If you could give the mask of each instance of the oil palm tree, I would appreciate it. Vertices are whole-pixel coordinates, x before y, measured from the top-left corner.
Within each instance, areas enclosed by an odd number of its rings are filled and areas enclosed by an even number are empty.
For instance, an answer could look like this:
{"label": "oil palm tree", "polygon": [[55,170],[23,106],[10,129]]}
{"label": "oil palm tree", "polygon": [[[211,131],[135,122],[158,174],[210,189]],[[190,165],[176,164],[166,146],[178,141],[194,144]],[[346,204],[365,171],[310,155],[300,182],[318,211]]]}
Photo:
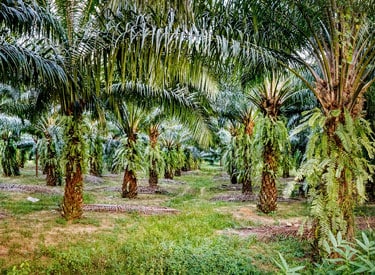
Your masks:
{"label": "oil palm tree", "polygon": [[8,85],[6,90],[8,95],[7,99],[3,98],[0,109],[3,113],[17,117],[23,121],[27,122],[27,127],[25,124],[23,131],[34,136],[34,144],[36,167],[36,176],[38,176],[39,160],[41,161],[43,172],[46,176],[46,181],[48,186],[61,185],[62,172],[60,167],[62,142],[61,135],[61,127],[57,113],[52,106],[45,103],[41,104],[37,101],[42,90],[33,88],[22,92],[19,90],[14,89],[9,86]]}
{"label": "oil palm tree", "polygon": [[165,116],[161,108],[157,108],[150,113],[145,121],[145,127],[147,128],[147,132],[149,140],[149,144],[146,150],[146,155],[148,158],[148,170],[149,180],[148,178],[149,185],[152,189],[156,189],[158,186],[158,182],[159,176],[163,174],[164,166],[164,161],[162,156],[162,152],[160,148],[160,140],[159,140],[161,128],[161,124]]}
{"label": "oil palm tree", "polygon": [[[65,170],[66,181],[64,198],[62,206],[62,214],[67,219],[79,218],[82,214],[82,198],[83,140],[79,125],[82,119],[82,111],[91,97],[91,87],[87,72],[92,68],[81,62],[87,56],[87,52],[91,49],[86,42],[89,35],[85,34],[83,26],[88,27],[89,16],[97,2],[93,1],[86,1],[78,3],[77,1],[40,1],[36,2],[8,1],[5,3],[1,3],[0,24],[6,28],[1,34],[1,81],[15,83],[20,80],[26,84],[36,84],[47,89],[42,89],[38,99],[39,103],[54,101],[60,104],[62,113],[66,115],[65,140],[67,146],[65,152],[66,165]],[[7,31],[11,32],[8,36],[4,35]]]}
{"label": "oil palm tree", "polygon": [[59,41],[54,46],[62,61],[62,65],[68,77],[63,85],[50,87],[50,90],[40,94],[40,102],[57,102],[64,117],[64,142],[63,157],[65,165],[64,169],[65,181],[65,188],[62,206],[62,215],[68,220],[76,219],[82,217],[83,191],[83,173],[85,170],[85,157],[86,147],[84,127],[80,127],[84,124],[83,114],[85,110],[95,108],[95,98],[98,97],[100,89],[100,74],[97,56],[93,51],[98,48],[101,49],[103,44],[97,28],[93,28],[93,20],[91,15],[95,13],[95,9],[98,5],[98,1],[45,1],[42,6],[59,21],[59,28],[60,32]]}
{"label": "oil palm tree", "polygon": [[125,137],[122,140],[121,144],[116,152],[115,159],[115,165],[119,167],[122,171],[124,168],[124,175],[122,185],[122,197],[131,199],[136,197],[138,193],[137,178],[137,172],[143,168],[141,164],[143,160],[142,155],[138,141],[139,128],[142,119],[144,119],[143,113],[143,109],[136,105],[128,103],[122,103],[117,110],[118,110],[115,122]]}
{"label": "oil palm tree", "polygon": [[179,135],[177,132],[179,127],[181,130],[181,125],[176,125],[172,128],[168,128],[163,131],[161,139],[162,141],[162,149],[165,166],[164,178],[168,179],[172,179],[176,176],[181,175],[176,172],[183,167],[185,160],[185,155],[181,147],[181,140],[179,140]]}
{"label": "oil palm tree", "polygon": [[254,108],[250,107],[245,107],[240,114],[241,125],[237,150],[236,166],[238,170],[238,175],[237,175],[239,183],[242,184],[242,194],[253,194],[253,184],[254,172],[256,164],[256,156],[253,143],[254,137],[254,128],[256,124],[257,113]]}
{"label": "oil palm tree", "polygon": [[279,172],[281,156],[284,149],[288,141],[288,132],[284,121],[282,118],[282,108],[285,107],[289,99],[299,91],[295,81],[294,83],[291,77],[286,77],[279,73],[273,71],[269,75],[264,78],[263,82],[252,88],[249,94],[249,99],[258,109],[262,116],[256,123],[254,143],[259,145],[262,155],[263,168],[262,171],[261,188],[259,196],[259,200],[258,209],[265,213],[269,213],[277,209],[277,190],[276,183]]}
{"label": "oil palm tree", "polygon": [[0,122],[1,148],[1,163],[4,176],[20,176],[19,163],[19,155],[17,147],[17,143],[20,138],[21,132],[26,129],[26,125],[22,121],[20,118],[13,116],[9,116],[0,114]]}
{"label": "oil palm tree", "polygon": [[241,89],[239,84],[235,85],[234,81],[223,84],[223,92],[218,97],[215,102],[216,111],[218,112],[220,124],[224,127],[228,128],[231,135],[231,140],[224,155],[225,165],[229,174],[231,179],[231,183],[238,183],[242,184],[242,193],[247,194],[252,194],[252,179],[254,176],[254,169],[256,156],[253,149],[253,134],[256,118],[256,111],[253,105],[248,99],[243,89]]}
{"label": "oil palm tree", "polygon": [[44,115],[40,116],[38,120],[34,121],[34,133],[40,136],[35,150],[37,150],[40,160],[43,172],[46,176],[46,184],[49,186],[54,186],[62,184],[61,154],[63,145],[62,140],[62,128],[60,124],[56,113],[52,115]]}
{"label": "oil palm tree", "polygon": [[[329,231],[342,232],[345,239],[354,239],[354,220],[353,209],[356,202],[360,202],[364,198],[362,186],[368,177],[368,163],[362,160],[362,148],[372,157],[373,149],[369,140],[369,126],[360,118],[362,109],[364,95],[374,82],[375,37],[374,32],[374,18],[375,10],[373,1],[334,0],[330,1],[278,1],[264,0],[262,1],[229,1],[222,17],[225,22],[230,14],[236,23],[236,31],[223,27],[223,32],[227,31],[233,39],[232,43],[226,41],[229,50],[238,44],[238,52],[253,59],[255,50],[262,48],[258,56],[266,53],[274,57],[273,61],[290,70],[304,82],[305,86],[313,92],[320,105],[318,114],[312,115],[309,125],[316,127],[308,145],[307,155],[308,163],[305,167],[309,172],[308,181],[318,189],[313,195],[312,216],[315,220],[317,241],[321,247],[324,239],[328,238]],[[357,127],[354,132],[349,129],[354,125]],[[255,42],[258,47],[252,47]],[[355,165],[351,164],[355,158]],[[265,62],[266,67],[270,63]]]}
{"label": "oil palm tree", "polygon": [[[186,123],[197,132],[199,128],[202,133],[209,133],[198,103],[200,99],[193,94],[196,89],[207,91],[211,89],[210,76],[206,71],[206,66],[200,66],[199,59],[195,60],[192,54],[191,41],[187,39],[192,36],[185,36],[191,11],[189,7],[190,3],[184,1],[154,2],[152,7],[147,1],[137,1],[124,3],[114,0],[110,7],[111,12],[105,12],[101,15],[107,23],[104,27],[104,31],[108,33],[114,43],[105,50],[105,58],[107,65],[104,69],[105,80],[108,84],[107,95],[111,95],[107,99],[108,104],[115,109],[119,102],[129,103],[143,106],[144,111],[148,112],[156,106],[162,106],[163,112],[173,113],[186,120],[184,115],[192,111],[200,118]],[[158,123],[149,126],[150,139],[153,143],[149,151],[155,153],[158,135]],[[151,169],[152,181],[156,181],[155,170]],[[154,154],[154,162],[158,156]]]}
{"label": "oil palm tree", "polygon": [[103,155],[104,151],[103,142],[103,132],[100,125],[97,121],[91,121],[87,117],[86,123],[88,126],[87,140],[88,142],[88,153],[89,171],[91,175],[98,176],[102,176],[104,165]]}
{"label": "oil palm tree", "polygon": [[[373,65],[375,61],[374,5],[373,1],[351,1],[347,0],[339,1],[287,1],[287,5],[283,7],[281,3],[268,10],[273,13],[274,28],[280,35],[281,40],[288,36],[291,41],[295,33],[303,45],[297,49],[286,48],[281,50],[282,54],[289,56],[289,60],[296,60],[302,65],[297,68],[290,63],[280,62],[300,78],[316,97],[320,107],[312,116],[308,124],[314,128],[308,144],[305,169],[308,182],[313,186],[311,194],[313,198],[311,214],[315,222],[316,245],[321,248],[324,240],[328,238],[330,230],[335,234],[340,231],[345,239],[353,239],[355,226],[353,210],[356,204],[364,199],[363,185],[369,177],[368,162],[363,160],[363,150],[372,157],[374,153],[374,148],[370,139],[370,129],[368,125],[361,117],[365,94],[375,81],[375,69]],[[301,73],[301,66],[309,73]]]}

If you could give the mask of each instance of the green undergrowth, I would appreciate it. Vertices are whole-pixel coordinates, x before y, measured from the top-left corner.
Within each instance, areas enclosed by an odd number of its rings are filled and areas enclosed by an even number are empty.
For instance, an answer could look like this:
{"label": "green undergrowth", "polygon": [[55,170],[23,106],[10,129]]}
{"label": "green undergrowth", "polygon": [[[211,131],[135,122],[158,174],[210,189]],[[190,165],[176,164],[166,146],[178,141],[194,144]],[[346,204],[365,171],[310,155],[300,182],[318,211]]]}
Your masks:
{"label": "green undergrowth", "polygon": [[[28,214],[33,212],[49,210],[59,210],[62,199],[62,195],[48,194],[39,194],[37,193],[29,194],[9,193],[7,194],[0,194],[0,208],[7,210],[10,214],[17,215],[23,215]],[[95,197],[91,194],[87,193],[83,195],[85,203],[91,203],[95,202]],[[28,200],[28,198],[39,200],[34,202]]]}
{"label": "green undergrowth", "polygon": [[[279,273],[274,261],[281,253],[290,266],[305,266],[305,270],[314,270],[311,260],[311,244],[306,240],[285,236],[275,236],[268,240],[259,240],[252,235],[240,235],[233,232],[239,229],[280,223],[282,219],[304,218],[308,213],[309,206],[307,202],[280,202],[278,211],[267,216],[256,211],[256,202],[239,202],[210,200],[215,196],[225,194],[234,194],[240,191],[227,191],[220,188],[223,184],[222,169],[217,166],[203,166],[202,170],[184,173],[173,182],[160,183],[160,187],[168,191],[166,194],[140,194],[137,200],[123,200],[119,193],[106,187],[121,186],[122,174],[104,176],[101,182],[86,182],[87,189],[84,193],[84,203],[126,204],[150,206],[166,206],[179,210],[179,214],[169,215],[147,215],[136,213],[103,213],[87,212],[82,219],[72,222],[65,221],[59,214],[58,208],[62,200],[62,195],[32,193],[0,192],[0,213],[4,213],[8,216],[0,221],[0,274],[262,274]],[[33,175],[30,171],[23,176],[12,179],[13,183],[33,182]],[[357,212],[366,215],[373,215],[373,207],[357,208]],[[28,195],[40,201],[34,203],[27,200]]]}
{"label": "green undergrowth", "polygon": [[221,237],[190,240],[186,238],[179,240],[173,240],[158,241],[152,238],[145,239],[131,238],[124,240],[120,240],[113,235],[102,235],[100,239],[91,242],[72,244],[67,248],[53,247],[40,247],[38,258],[49,258],[48,265],[34,262],[32,268],[37,274],[50,273],[101,274],[248,274],[257,271],[243,241]]}
{"label": "green undergrowth", "polygon": [[[0,196],[0,207],[6,210],[11,214],[20,215],[28,214],[36,211],[49,210],[53,210],[58,209],[60,203],[62,199],[61,195],[34,194],[28,194],[16,195],[12,196],[10,192],[9,194],[3,195]],[[26,199],[29,197],[40,200],[36,202],[32,202]]]}

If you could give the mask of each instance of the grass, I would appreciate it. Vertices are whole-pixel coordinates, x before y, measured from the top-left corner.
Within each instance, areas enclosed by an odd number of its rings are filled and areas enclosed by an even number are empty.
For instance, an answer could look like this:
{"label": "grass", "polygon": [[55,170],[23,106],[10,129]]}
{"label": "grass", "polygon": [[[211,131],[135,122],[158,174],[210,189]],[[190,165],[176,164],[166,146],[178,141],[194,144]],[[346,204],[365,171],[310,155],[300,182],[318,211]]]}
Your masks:
{"label": "grass", "polygon": [[[17,215],[23,215],[31,213],[36,211],[49,210],[54,210],[58,208],[60,203],[62,199],[62,196],[58,195],[34,194],[24,194],[4,195],[0,201],[0,207],[8,211],[9,213]],[[26,199],[29,197],[40,199],[36,202],[32,202]]]}
{"label": "grass", "polygon": [[[236,235],[220,233],[243,227],[275,224],[304,217],[308,212],[308,206],[305,202],[279,203],[278,211],[270,215],[263,215],[255,211],[255,203],[212,201],[212,197],[224,191],[219,189],[223,181],[215,178],[222,173],[220,167],[205,166],[199,171],[186,173],[175,179],[184,184],[176,184],[161,181],[160,187],[171,192],[167,195],[140,194],[138,198],[132,201],[121,199],[119,193],[107,191],[100,187],[120,186],[122,176],[104,176],[102,184],[86,182],[85,203],[95,203],[152,205],[169,206],[181,211],[177,215],[144,215],[136,213],[101,213],[87,212],[81,220],[68,223],[60,217],[58,207],[62,199],[62,195],[32,194],[12,192],[0,192],[0,213],[4,213],[8,216],[0,220],[0,273],[17,274],[256,274],[275,273],[276,269],[272,259],[278,259],[278,252],[282,253],[287,261],[299,265],[305,265],[311,268],[310,259],[311,247],[309,243],[292,237],[278,237],[266,242],[257,240],[254,236],[242,237]],[[11,183],[44,185],[40,178],[36,180],[29,165],[20,178],[2,178],[0,182],[13,182]],[[27,200],[28,196],[40,199],[35,204]],[[373,209],[360,209],[360,211],[373,214]]]}

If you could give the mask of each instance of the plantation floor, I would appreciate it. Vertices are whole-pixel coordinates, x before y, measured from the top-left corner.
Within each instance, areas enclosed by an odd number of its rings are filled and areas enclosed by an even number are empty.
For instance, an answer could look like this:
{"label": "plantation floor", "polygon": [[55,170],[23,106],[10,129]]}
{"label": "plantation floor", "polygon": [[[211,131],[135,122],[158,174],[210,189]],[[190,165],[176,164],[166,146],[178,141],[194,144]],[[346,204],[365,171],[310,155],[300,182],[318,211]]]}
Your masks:
{"label": "plantation floor", "polygon": [[[128,200],[120,198],[120,188],[122,175],[105,175],[101,178],[85,176],[85,213],[81,220],[69,223],[60,217],[59,206],[62,200],[63,187],[46,187],[43,177],[34,177],[33,167],[30,165],[22,171],[22,176],[15,178],[0,178],[0,269],[2,273],[19,274],[108,274],[242,274],[257,273],[261,274],[277,272],[274,259],[278,260],[279,251],[291,265],[305,265],[307,270],[312,270],[310,241],[306,236],[302,237],[297,233],[308,227],[307,218],[309,206],[305,199],[280,197],[278,211],[266,216],[256,210],[256,196],[242,196],[239,186],[231,185],[227,177],[220,167],[206,166],[200,171],[187,172],[173,180],[161,180],[157,193],[149,189],[145,179],[141,179],[138,199]],[[375,205],[367,205],[357,210],[362,231],[375,227]],[[280,185],[280,194],[289,194],[292,179],[284,179]]]}

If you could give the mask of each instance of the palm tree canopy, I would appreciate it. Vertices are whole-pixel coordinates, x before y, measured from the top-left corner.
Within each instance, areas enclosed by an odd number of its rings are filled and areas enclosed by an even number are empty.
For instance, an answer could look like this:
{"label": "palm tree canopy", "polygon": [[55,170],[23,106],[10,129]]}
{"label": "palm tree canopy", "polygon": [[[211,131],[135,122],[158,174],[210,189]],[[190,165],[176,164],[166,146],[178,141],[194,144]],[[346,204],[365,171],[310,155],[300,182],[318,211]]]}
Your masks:
{"label": "palm tree canopy", "polygon": [[[22,1],[7,1],[0,4],[0,25],[2,29],[0,36],[0,82],[19,86],[20,84],[31,85],[48,83],[52,87],[61,85],[68,78],[61,66],[61,61],[57,55],[49,48],[41,48],[42,40],[37,37],[50,37],[58,32],[57,21],[52,18],[47,12],[36,4],[36,2],[26,3]],[[30,42],[30,37],[33,37],[33,43]]]}
{"label": "palm tree canopy", "polygon": [[263,81],[249,91],[249,99],[259,110],[261,112],[272,120],[277,120],[283,108],[285,108],[288,100],[299,92],[298,85],[297,81],[290,76],[286,76],[279,72],[273,72],[269,75],[264,77]]}

